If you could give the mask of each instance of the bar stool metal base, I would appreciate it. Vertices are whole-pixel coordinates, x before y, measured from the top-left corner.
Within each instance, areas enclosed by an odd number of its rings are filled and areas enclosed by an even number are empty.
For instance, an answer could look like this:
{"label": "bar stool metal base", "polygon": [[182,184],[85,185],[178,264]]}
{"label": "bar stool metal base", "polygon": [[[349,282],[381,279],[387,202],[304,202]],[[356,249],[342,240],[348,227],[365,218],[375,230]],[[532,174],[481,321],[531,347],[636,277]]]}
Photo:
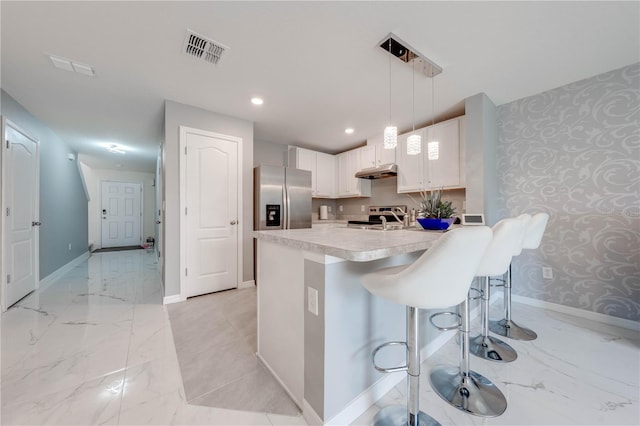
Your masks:
{"label": "bar stool metal base", "polygon": [[493,333],[516,340],[523,340],[527,341],[537,339],[537,334],[532,330],[518,325],[511,320],[504,319],[497,321],[490,321],[489,328]]}
{"label": "bar stool metal base", "polygon": [[467,413],[483,417],[495,417],[500,415],[506,410],[507,404],[506,399],[502,393],[493,383],[483,376],[473,371],[469,371],[469,376],[463,377],[460,372],[459,368],[452,366],[438,366],[433,368],[430,375],[430,379],[433,389],[446,401],[458,409]]}
{"label": "bar stool metal base", "polygon": [[[407,406],[393,405],[395,406],[389,406],[382,409],[377,413],[373,420],[373,426],[404,426],[409,425],[407,415]],[[441,426],[440,423],[424,412],[420,411],[418,415],[418,423],[414,426]]]}
{"label": "bar stool metal base", "polygon": [[469,348],[469,352],[474,355],[483,359],[498,362],[511,362],[517,359],[517,353],[510,345],[499,339],[489,336],[484,336],[480,335],[470,340]]}

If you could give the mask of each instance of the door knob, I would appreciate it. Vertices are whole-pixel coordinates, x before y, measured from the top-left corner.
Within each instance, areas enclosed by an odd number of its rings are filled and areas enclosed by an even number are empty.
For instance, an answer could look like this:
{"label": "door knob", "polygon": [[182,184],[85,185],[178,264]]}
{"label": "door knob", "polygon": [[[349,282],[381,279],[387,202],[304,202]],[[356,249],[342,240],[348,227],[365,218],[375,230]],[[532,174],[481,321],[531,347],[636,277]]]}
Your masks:
{"label": "door knob", "polygon": [[41,222],[39,221],[32,221],[32,226],[41,226]]}
{"label": "door knob", "polygon": [[158,220],[157,219],[156,224],[161,224],[161,222],[162,221]]}
{"label": "door knob", "polygon": [[237,223],[237,221],[233,220],[229,223],[232,225],[236,225]]}

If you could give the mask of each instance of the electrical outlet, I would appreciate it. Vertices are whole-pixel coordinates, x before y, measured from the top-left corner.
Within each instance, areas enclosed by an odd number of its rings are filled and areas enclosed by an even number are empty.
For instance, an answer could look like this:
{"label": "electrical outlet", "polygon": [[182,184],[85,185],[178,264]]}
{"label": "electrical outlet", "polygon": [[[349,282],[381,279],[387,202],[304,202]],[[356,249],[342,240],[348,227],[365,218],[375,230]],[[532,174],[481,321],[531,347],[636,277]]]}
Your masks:
{"label": "electrical outlet", "polygon": [[310,287],[308,287],[308,311],[317,316],[318,314],[318,293],[317,289]]}
{"label": "electrical outlet", "polygon": [[365,205],[361,205],[361,212],[365,212]]}
{"label": "electrical outlet", "polygon": [[341,205],[339,205],[339,211],[342,212],[343,212],[343,206]]}
{"label": "electrical outlet", "polygon": [[68,246],[68,250],[71,251],[72,249],[71,243],[69,243]]}
{"label": "electrical outlet", "polygon": [[551,267],[542,267],[542,274],[544,279],[553,279],[553,271]]}

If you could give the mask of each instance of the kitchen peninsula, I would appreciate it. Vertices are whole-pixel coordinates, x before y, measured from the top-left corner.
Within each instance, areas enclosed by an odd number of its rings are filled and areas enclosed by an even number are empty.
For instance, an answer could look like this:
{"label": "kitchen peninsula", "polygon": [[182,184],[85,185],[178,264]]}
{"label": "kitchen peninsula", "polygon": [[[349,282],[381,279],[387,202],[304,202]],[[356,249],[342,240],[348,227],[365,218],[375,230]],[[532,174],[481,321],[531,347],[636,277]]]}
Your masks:
{"label": "kitchen peninsula", "polygon": [[[354,420],[378,398],[404,377],[404,373],[383,375],[374,369],[371,362],[371,352],[377,345],[390,340],[405,341],[405,307],[372,296],[361,286],[360,277],[379,268],[412,263],[443,234],[438,232],[411,229],[389,231],[350,229],[343,224],[327,224],[308,229],[254,231],[257,240],[258,340],[258,356],[273,373],[300,407],[309,423],[344,424]],[[390,366],[404,364],[404,350],[391,350],[378,353],[377,362],[381,365]],[[422,322],[426,324],[428,315],[422,315]]]}

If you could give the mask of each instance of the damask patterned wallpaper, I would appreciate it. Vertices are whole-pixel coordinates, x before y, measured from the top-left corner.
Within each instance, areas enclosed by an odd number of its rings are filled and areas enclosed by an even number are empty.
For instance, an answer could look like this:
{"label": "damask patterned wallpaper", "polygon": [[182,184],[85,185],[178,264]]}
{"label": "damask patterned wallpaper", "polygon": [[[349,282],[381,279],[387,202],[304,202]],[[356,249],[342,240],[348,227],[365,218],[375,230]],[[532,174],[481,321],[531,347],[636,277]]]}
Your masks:
{"label": "damask patterned wallpaper", "polygon": [[[628,66],[498,107],[498,143],[497,147],[500,215],[506,217],[543,211],[551,216],[539,250],[526,250],[513,261],[513,293],[532,298],[640,322],[640,63]],[[554,275],[552,280],[542,278],[541,266],[552,266]]]}

